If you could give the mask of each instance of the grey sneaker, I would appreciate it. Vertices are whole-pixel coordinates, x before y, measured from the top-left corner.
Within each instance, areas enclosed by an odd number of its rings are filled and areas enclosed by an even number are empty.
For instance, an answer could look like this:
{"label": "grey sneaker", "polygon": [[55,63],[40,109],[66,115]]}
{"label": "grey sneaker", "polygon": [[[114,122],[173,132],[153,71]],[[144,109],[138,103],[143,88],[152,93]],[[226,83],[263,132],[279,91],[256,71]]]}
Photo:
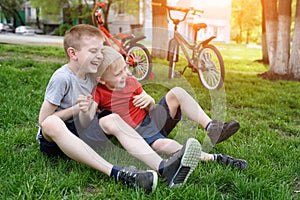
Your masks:
{"label": "grey sneaker", "polygon": [[237,169],[243,170],[247,168],[248,167],[248,163],[244,160],[231,157],[224,154],[217,154],[217,161],[224,164],[228,166],[230,166],[234,168],[239,168]]}
{"label": "grey sneaker", "polygon": [[213,145],[217,144],[227,139],[237,132],[239,130],[240,126],[239,122],[235,120],[232,120],[228,122],[221,122],[216,120],[212,120],[208,128],[207,127],[208,136],[210,139]]}
{"label": "grey sneaker", "polygon": [[158,177],[156,172],[152,170],[143,171],[141,170],[137,170],[134,166],[130,166],[132,167],[124,168],[118,172],[117,178],[116,181],[119,182],[120,182],[131,187],[139,187],[143,189],[148,193],[155,191],[155,190],[157,186]]}
{"label": "grey sneaker", "polygon": [[184,185],[191,173],[193,172],[197,165],[200,160],[201,150],[201,146],[197,139],[191,138],[189,138],[185,144],[182,149],[175,153],[168,159],[164,161],[164,167],[162,175],[162,177],[166,179],[167,183],[170,188],[179,186]]}

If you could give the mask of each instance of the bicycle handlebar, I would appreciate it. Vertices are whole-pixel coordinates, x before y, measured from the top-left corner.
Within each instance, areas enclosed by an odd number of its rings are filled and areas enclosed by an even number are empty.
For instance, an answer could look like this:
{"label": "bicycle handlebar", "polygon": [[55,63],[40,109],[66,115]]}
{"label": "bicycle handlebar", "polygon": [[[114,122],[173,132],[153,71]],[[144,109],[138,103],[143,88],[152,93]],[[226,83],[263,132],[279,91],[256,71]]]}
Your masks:
{"label": "bicycle handlebar", "polygon": [[94,8],[92,12],[92,21],[95,26],[95,16],[98,24],[103,24],[104,22],[102,18],[102,15],[101,10],[109,3],[105,1],[106,2],[100,3],[100,0],[98,0],[98,3],[96,3]]}
{"label": "bicycle handlebar", "polygon": [[176,7],[172,6],[164,5],[161,3],[155,3],[155,2],[151,4],[154,6],[166,7],[168,10],[172,10],[188,13],[189,11],[193,11],[193,14],[196,14],[197,12],[202,13],[204,13],[204,10],[202,10],[196,9],[192,7],[190,8]]}
{"label": "bicycle handlebar", "polygon": [[97,3],[95,7],[102,8],[103,8],[109,3],[107,2],[99,3],[101,2]]}

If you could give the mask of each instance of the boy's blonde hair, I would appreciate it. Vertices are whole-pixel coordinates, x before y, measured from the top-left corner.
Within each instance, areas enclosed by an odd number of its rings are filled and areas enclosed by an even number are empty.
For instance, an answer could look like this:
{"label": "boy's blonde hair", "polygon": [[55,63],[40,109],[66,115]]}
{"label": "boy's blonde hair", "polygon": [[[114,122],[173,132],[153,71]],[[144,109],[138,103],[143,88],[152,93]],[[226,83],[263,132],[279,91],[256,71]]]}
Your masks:
{"label": "boy's blonde hair", "polygon": [[103,60],[101,64],[99,65],[97,73],[97,77],[101,77],[106,70],[110,67],[116,62],[120,59],[124,59],[122,55],[116,50],[113,48],[109,46],[104,46],[102,50],[103,58]]}
{"label": "boy's blonde hair", "polygon": [[91,25],[84,24],[80,24],[74,26],[68,30],[66,32],[64,36],[64,49],[68,57],[67,50],[70,47],[72,47],[79,50],[81,49],[82,40],[83,40],[87,37],[98,37],[102,42],[104,41],[104,37],[101,31],[96,27]]}

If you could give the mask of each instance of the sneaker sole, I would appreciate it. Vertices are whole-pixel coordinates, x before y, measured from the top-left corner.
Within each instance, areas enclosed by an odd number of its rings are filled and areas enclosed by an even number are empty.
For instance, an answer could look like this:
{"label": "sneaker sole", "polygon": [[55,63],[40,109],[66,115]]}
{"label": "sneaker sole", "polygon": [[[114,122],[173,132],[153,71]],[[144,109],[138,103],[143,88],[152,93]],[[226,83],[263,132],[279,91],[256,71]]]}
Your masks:
{"label": "sneaker sole", "polygon": [[185,184],[192,172],[194,171],[200,160],[201,152],[201,146],[197,139],[191,138],[186,142],[186,144],[184,154],[183,154],[180,165],[173,178],[170,182],[169,184],[169,188],[178,187]]}
{"label": "sneaker sole", "polygon": [[157,173],[153,170],[147,170],[147,171],[152,173],[153,177],[153,181],[152,188],[151,192],[154,192],[156,189],[158,181],[158,177]]}

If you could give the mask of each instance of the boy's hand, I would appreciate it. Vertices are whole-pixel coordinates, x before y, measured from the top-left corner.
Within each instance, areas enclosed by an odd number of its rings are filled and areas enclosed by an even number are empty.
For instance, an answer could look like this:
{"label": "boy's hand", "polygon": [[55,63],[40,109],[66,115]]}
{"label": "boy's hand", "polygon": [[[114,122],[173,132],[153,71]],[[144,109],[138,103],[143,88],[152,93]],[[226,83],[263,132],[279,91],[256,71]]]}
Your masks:
{"label": "boy's hand", "polygon": [[86,95],[88,96],[80,95],[78,97],[78,103],[80,110],[80,111],[85,112],[86,112],[90,109],[89,108],[93,101],[92,95]]}
{"label": "boy's hand", "polygon": [[145,92],[144,92],[139,95],[134,96],[134,98],[133,102],[134,106],[138,107],[142,109],[145,109],[149,107],[155,103],[153,98]]}

